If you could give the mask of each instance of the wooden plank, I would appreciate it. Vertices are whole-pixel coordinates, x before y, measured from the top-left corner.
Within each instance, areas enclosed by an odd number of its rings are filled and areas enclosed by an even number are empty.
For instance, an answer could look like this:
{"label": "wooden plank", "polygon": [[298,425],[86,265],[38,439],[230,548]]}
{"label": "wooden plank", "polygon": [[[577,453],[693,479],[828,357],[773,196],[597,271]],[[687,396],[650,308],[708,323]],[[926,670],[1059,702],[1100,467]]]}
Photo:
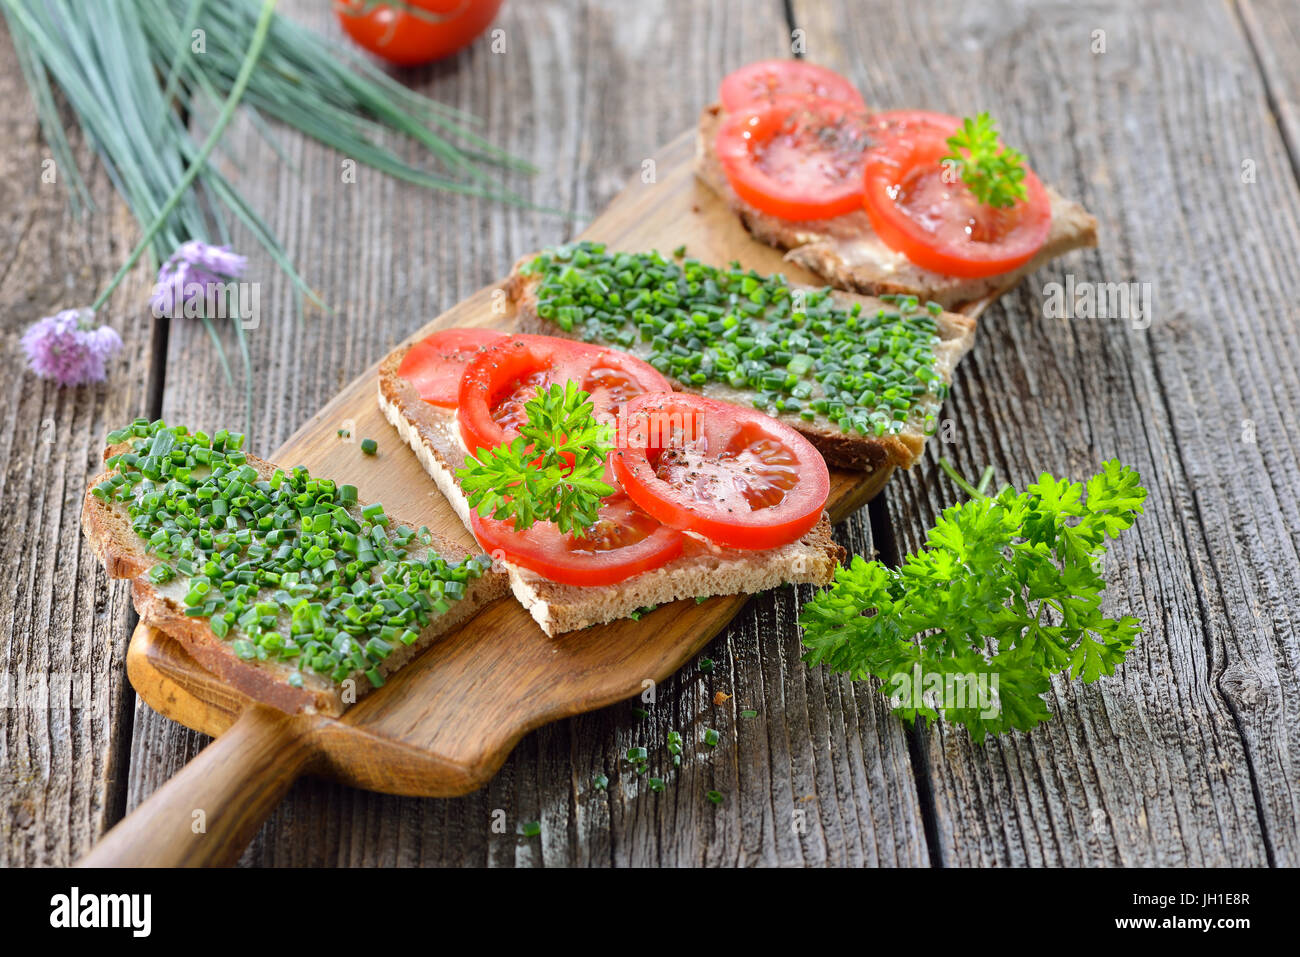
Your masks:
{"label": "wooden plank", "polygon": [[1,388],[0,493],[8,508],[0,541],[0,787],[6,808],[0,818],[0,866],[65,865],[80,855],[121,809],[119,730],[129,718],[130,696],[123,669],[126,640],[135,621],[127,590],[109,587],[100,565],[82,541],[79,528],[81,500],[87,479],[96,472],[106,431],[148,409],[152,322],[145,308],[149,280],[141,269],[131,275],[100,318],[118,328],[126,347],[111,367],[109,384],[63,390],[28,373],[18,342],[22,330],[42,316],[89,304],[135,243],[139,231],[88,150],[77,140],[73,150],[99,211],[80,220],[71,217],[65,187],[68,171],[56,169],[55,183],[41,179],[49,155],[7,29],[0,23],[0,100],[6,103],[0,133],[0,302],[4,302],[5,374]]}
{"label": "wooden plank", "polygon": [[1261,70],[1270,107],[1286,141],[1293,170],[1300,176],[1300,59],[1295,55],[1300,46],[1300,7],[1285,0],[1239,0],[1238,11]]}
{"label": "wooden plank", "polygon": [[[1300,398],[1300,350],[1294,335],[1300,279],[1300,194],[1240,25],[1224,4],[1091,5],[1083,13],[1076,3],[971,5],[955,2],[928,4],[795,3],[796,22],[807,30],[809,57],[849,72],[875,105],[994,113],[1009,141],[1025,148],[1042,177],[1083,202],[1100,219],[1101,248],[1053,263],[982,319],[976,348],[958,371],[951,408],[956,443],[933,446],[915,474],[896,477],[883,498],[901,550],[914,549],[937,512],[960,494],[933,466],[941,453],[972,475],[989,462],[1020,488],[1044,469],[1083,477],[1114,454],[1139,470],[1151,492],[1145,518],[1111,551],[1107,609],[1139,615],[1148,630],[1118,676],[1090,687],[1057,685],[1051,704],[1058,717],[1046,728],[982,747],[942,726],[922,735],[931,775],[941,858],[945,864],[1295,864],[1300,857],[1300,731],[1290,718],[1299,706],[1296,592],[1300,587],[1300,481],[1294,411]],[[1155,306],[1149,329],[1116,319],[1047,320],[1042,287],[1069,274],[1079,281],[1151,283]],[[1092,53],[1093,30],[1105,30],[1106,53]],[[1248,158],[1258,166],[1254,183],[1240,178]]]}
{"label": "wooden plank", "polygon": [[[432,801],[383,797],[310,780],[297,786],[243,859],[258,864],[382,864],[927,863],[927,856],[905,737],[871,695],[808,671],[798,660],[795,595],[789,587],[753,600],[730,630],[705,653],[719,664],[711,676],[688,667],[661,686],[645,721],[622,705],[541,729],[524,740],[489,787],[464,799]],[[250,441],[257,447],[274,447],[355,375],[429,318],[507,271],[518,255],[571,236],[581,224],[478,202],[422,193],[360,170],[356,185],[339,183],[339,158],[286,131],[280,137],[303,175],[295,179],[249,131],[237,129],[230,146],[244,170],[236,178],[339,313],[294,324],[286,285],[258,258],[266,322],[252,336],[260,397]],[[750,6],[742,14],[721,4],[676,3],[670,11],[611,3],[550,2],[506,5],[500,21],[508,49],[497,56],[480,44],[451,63],[412,75],[419,89],[485,117],[488,138],[533,159],[543,171],[516,184],[538,201],[589,216],[601,208],[662,144],[689,125],[726,70],[758,55],[781,55],[789,38],[781,3]],[[203,739],[142,710],[133,730],[130,803],[137,804],[203,743]],[[696,731],[707,725],[723,733],[718,749],[695,748],[667,792],[655,796],[616,759],[631,745],[645,745],[664,763],[667,730]],[[170,420],[198,423],[238,420],[241,401],[211,374],[169,377],[163,409]],[[201,330],[175,324],[169,341],[169,369],[211,369],[211,350]],[[287,8],[306,22],[333,30],[324,8],[297,2]],[[870,550],[866,521],[853,521],[839,532],[856,551]],[[728,719],[736,704],[713,705],[718,690],[760,712],[754,719]],[[543,836],[531,842],[515,838],[518,823],[540,819]],[[610,776],[608,793],[590,785],[597,771]],[[726,795],[716,809],[703,795],[715,787]]]}

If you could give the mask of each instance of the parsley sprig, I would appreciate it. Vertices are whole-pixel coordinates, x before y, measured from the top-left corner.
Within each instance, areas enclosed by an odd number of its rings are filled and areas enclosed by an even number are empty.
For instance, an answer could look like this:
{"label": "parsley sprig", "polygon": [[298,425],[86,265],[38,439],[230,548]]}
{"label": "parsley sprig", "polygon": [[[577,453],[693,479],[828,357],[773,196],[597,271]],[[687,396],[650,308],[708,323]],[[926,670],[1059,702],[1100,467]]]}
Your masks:
{"label": "parsley sprig", "polygon": [[[1112,672],[1124,660],[1141,628],[1135,617],[1107,618],[1100,610],[1105,582],[1099,566],[1108,541],[1132,525],[1147,494],[1136,472],[1111,459],[1085,485],[1044,474],[1022,494],[1007,486],[994,496],[978,495],[943,512],[922,548],[896,569],[856,556],[849,567],[839,568],[833,585],[813,598],[803,609],[805,660],[862,679],[871,674],[882,680],[899,716],[911,723],[919,715],[934,720],[939,716],[965,725],[976,739],[1014,729],[1028,730],[1051,716],[1043,699],[1051,676],[1062,671],[1089,683]],[[989,687],[996,676],[994,708],[935,690],[981,680]]]}
{"label": "parsley sprig", "polygon": [[616,491],[603,481],[605,461],[612,448],[611,426],[595,420],[591,396],[570,380],[563,386],[554,383],[524,404],[527,418],[513,442],[469,456],[457,475],[470,504],[482,515],[513,522],[516,530],[525,530],[538,521],[555,522],[562,532],[582,531],[595,523],[601,499]]}
{"label": "parsley sprig", "polygon": [[987,112],[982,112],[973,118],[965,118],[960,129],[946,141],[952,152],[943,158],[943,162],[955,164],[960,170],[961,178],[981,203],[997,207],[1011,207],[1019,199],[1026,198],[1024,156],[1020,152],[1000,144],[994,122]]}

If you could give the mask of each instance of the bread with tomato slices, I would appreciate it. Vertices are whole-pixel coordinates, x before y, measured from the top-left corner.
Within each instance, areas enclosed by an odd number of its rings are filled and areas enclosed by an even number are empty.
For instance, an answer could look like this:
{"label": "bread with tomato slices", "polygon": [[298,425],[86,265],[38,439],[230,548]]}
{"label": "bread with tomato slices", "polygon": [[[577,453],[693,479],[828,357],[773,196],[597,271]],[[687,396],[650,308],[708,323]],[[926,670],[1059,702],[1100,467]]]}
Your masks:
{"label": "bread with tomato slices", "polygon": [[[801,98],[822,102],[837,119],[826,121],[835,135],[828,138],[846,153],[860,155],[879,138],[869,123],[852,137],[842,129],[857,117],[872,118],[848,81],[826,69],[798,61],[763,61],[738,70],[724,81],[721,92],[723,102],[705,107],[698,122],[695,167],[697,177],[728,204],[754,238],[786,252],[786,258],[812,271],[837,288],[872,295],[903,293],[938,302],[947,310],[969,311],[988,303],[1048,261],[1071,250],[1096,245],[1096,220],[1081,206],[1048,187],[1040,194],[1050,206],[1050,224],[1037,251],[1021,265],[972,278],[949,274],[919,265],[880,237],[860,199],[837,205],[834,215],[798,216],[798,202],[762,200],[772,189],[743,199],[730,177],[719,153],[719,136],[729,115],[726,103],[739,113],[755,101],[763,108]],[[744,135],[749,136],[749,126],[771,116],[760,111],[746,114]],[[956,122],[939,114],[908,113],[925,121]],[[793,149],[784,149],[779,162],[792,163]],[[771,210],[757,208],[760,201]]]}
{"label": "bread with tomato slices", "polygon": [[[698,534],[684,535],[680,554],[657,567],[649,568],[611,584],[591,585],[565,583],[497,555],[493,556],[508,575],[512,592],[547,635],[551,636],[635,615],[639,610],[676,601],[718,595],[755,593],[787,583],[828,584],[845,551],[831,539],[829,522],[823,511],[814,525],[796,539],[771,548],[755,549],[719,545]],[[381,363],[378,381],[378,403],[385,416],[408,445],[471,534],[475,534],[470,505],[455,473],[466,464],[467,452],[455,407],[426,401],[413,381],[398,372],[409,352],[419,343],[396,350]]]}

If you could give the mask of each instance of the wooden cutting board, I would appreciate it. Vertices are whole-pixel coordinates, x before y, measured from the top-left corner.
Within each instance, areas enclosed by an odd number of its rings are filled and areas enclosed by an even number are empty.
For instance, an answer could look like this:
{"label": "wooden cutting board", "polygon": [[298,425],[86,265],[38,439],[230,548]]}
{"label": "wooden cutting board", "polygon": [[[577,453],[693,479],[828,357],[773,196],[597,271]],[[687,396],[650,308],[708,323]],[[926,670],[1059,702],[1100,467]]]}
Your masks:
{"label": "wooden cutting board", "polygon": [[[218,739],[102,839],[81,863],[91,865],[232,863],[298,775],[323,774],[358,787],[405,795],[450,796],[472,791],[489,781],[520,737],[542,723],[602,707],[642,692],[647,681],[660,682],[698,653],[744,606],[747,596],[682,601],[647,615],[548,639],[519,604],[508,595],[424,653],[340,718],[285,715],[250,700],[195,664],[177,643],[145,624],[136,628],[127,654],[128,677],[136,691],[156,712]],[[362,500],[382,501],[389,512],[471,544],[471,539],[410,451],[380,414],[376,402],[377,364],[347,387],[268,457],[282,466],[305,465],[314,473],[357,485]],[[721,201],[692,176],[693,130],[668,145],[581,235],[628,251],[671,250],[685,242],[689,255],[721,265],[733,260],[764,272],[784,272],[792,281],[818,285],[818,278],[783,260],[780,252],[753,241]],[[513,318],[498,286],[487,287],[423,327],[412,329],[412,341],[444,326],[486,326],[510,330]],[[873,497],[889,479],[889,469],[872,475],[832,470],[830,517],[839,522]],[[378,456],[363,456],[358,443],[367,436],[378,440]]]}

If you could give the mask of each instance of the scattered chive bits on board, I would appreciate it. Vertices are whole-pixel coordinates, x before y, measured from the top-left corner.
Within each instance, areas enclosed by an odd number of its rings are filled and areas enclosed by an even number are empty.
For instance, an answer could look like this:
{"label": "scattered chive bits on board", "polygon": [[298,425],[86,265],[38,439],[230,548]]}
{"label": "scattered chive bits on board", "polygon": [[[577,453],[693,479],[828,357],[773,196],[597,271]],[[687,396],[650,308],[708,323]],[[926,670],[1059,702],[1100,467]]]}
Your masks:
{"label": "scattered chive bits on board", "polygon": [[364,455],[373,456],[377,454],[378,446],[376,441],[372,438],[364,438],[360,444],[360,449]]}
{"label": "scattered chive bits on board", "polygon": [[[829,289],[794,290],[781,274],[766,276],[735,263],[723,270],[690,258],[669,261],[657,253],[607,252],[603,244],[581,242],[544,251],[521,269],[522,275],[539,277],[537,315],[584,339],[631,350],[664,374],[695,388],[712,382],[756,393],[752,405],[771,414],[794,413],[805,421],[829,423],[843,431],[879,436],[901,432],[920,397],[947,398],[947,385],[935,365],[938,305],[909,296],[880,296],[886,307],[865,314],[859,302],[844,309]],[[921,426],[929,428],[933,415],[926,415]]]}
{"label": "scattered chive bits on board", "polygon": [[242,435],[221,430],[212,436],[141,419],[107,436],[108,445],[129,443],[132,451],[115,454],[106,464],[115,473],[91,491],[101,501],[125,505],[135,532],[159,560],[146,574],[157,586],[178,582],[186,616],[207,618],[212,631],[245,660],[271,660],[297,663],[289,683],[299,687],[306,669],[338,683],[360,671],[377,687],[384,682],[377,666],[400,645],[413,645],[423,627],[465,595],[467,585],[491,566],[488,556],[475,556],[452,565],[431,550],[429,529],[393,528],[380,503],[359,506],[356,487],[310,476],[304,467],[276,471],[266,480],[247,462]]}

